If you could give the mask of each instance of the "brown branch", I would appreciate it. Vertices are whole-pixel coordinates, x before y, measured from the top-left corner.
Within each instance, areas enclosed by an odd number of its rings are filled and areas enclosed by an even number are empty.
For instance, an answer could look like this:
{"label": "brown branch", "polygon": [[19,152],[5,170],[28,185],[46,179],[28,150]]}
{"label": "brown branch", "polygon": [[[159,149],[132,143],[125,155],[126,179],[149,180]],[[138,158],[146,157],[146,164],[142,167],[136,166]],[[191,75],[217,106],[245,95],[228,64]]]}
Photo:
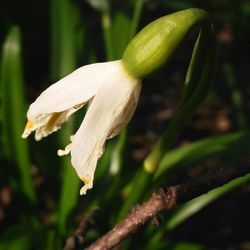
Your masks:
{"label": "brown branch", "polygon": [[86,250],[106,250],[111,249],[119,244],[125,238],[136,231],[144,224],[148,221],[156,217],[161,211],[173,208],[176,204],[180,204],[205,193],[212,189],[222,185],[233,179],[244,175],[250,172],[250,159],[247,159],[235,165],[222,168],[214,172],[178,185],[165,188],[161,188],[157,189],[147,201],[140,205],[136,205],[123,221],[115,225],[115,227],[95,242],[90,245]]}
{"label": "brown branch", "polygon": [[95,219],[98,209],[94,209],[90,214],[88,214],[83,218],[78,227],[76,230],[74,235],[67,238],[66,243],[64,247],[64,250],[73,250],[80,249],[83,243],[84,239],[84,237],[89,228],[94,225],[95,221]]}

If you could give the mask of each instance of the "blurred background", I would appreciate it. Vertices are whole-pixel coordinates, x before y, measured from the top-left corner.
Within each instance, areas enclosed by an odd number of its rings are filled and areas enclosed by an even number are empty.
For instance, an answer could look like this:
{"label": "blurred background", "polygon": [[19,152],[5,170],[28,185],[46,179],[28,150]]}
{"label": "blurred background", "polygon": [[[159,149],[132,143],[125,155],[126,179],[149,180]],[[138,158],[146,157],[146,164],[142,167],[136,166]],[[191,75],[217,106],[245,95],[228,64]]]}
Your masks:
{"label": "blurred background", "polygon": [[[67,238],[74,233],[82,218],[98,207],[96,222],[88,231],[81,248],[88,245],[113,226],[118,221],[125,216],[132,204],[143,201],[158,186],[162,184],[168,185],[181,182],[215,168],[232,164],[247,156],[250,151],[250,135],[247,131],[250,125],[250,89],[249,85],[250,55],[250,0],[209,0],[205,1],[185,0],[133,0],[129,1],[113,0],[68,0],[32,1],[2,0],[1,4],[0,25],[0,165],[0,249],[8,250],[35,249],[63,249]],[[79,196],[80,182],[71,165],[69,157],[59,158],[56,154],[58,148],[63,148],[68,144],[69,136],[75,132],[83,118],[85,110],[79,111],[61,130],[40,142],[35,142],[33,138],[22,140],[21,136],[26,120],[26,113],[28,106],[47,87],[80,66],[96,62],[119,59],[130,40],[142,27],[161,16],[192,7],[204,8],[211,15],[217,33],[218,43],[218,66],[214,82],[206,100],[199,106],[191,122],[187,123],[175,144],[163,159],[160,178],[151,182],[143,192],[133,189],[133,180],[140,180],[140,169],[143,161],[150,152],[171,120],[181,98],[185,76],[198,30],[191,32],[168,64],[155,74],[144,80],[139,105],[129,127],[118,136],[107,143],[105,152],[98,165],[93,189],[85,196]],[[145,226],[134,236],[127,239],[118,249],[185,249],[189,250],[206,249],[250,250],[250,184],[250,175],[227,184],[172,210],[161,217],[159,227],[149,224]],[[136,200],[131,198],[131,192],[138,193]]]}

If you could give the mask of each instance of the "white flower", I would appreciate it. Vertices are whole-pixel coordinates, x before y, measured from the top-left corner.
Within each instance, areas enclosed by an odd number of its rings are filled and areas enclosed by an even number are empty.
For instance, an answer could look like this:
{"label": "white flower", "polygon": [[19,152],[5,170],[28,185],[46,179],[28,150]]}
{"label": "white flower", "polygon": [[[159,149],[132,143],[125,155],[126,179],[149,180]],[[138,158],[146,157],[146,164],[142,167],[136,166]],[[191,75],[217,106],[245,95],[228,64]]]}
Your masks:
{"label": "white flower", "polygon": [[93,64],[81,67],[69,75],[52,85],[47,89],[31,104],[27,113],[28,121],[22,136],[25,139],[35,130],[35,139],[39,140],[57,130],[61,127],[61,124],[67,120],[69,116],[82,107],[86,102],[91,101],[89,108],[83,121],[79,129],[71,138],[71,143],[63,150],[58,150],[58,155],[65,155],[71,152],[71,157],[72,164],[81,180],[85,183],[84,187],[81,189],[80,194],[86,194],[87,189],[92,189],[94,174],[98,158],[102,155],[104,146],[106,140],[118,134],[121,130],[130,120],[135,110],[138,100],[140,94],[141,84],[140,80],[133,78],[127,74],[123,68],[122,60],[109,62]]}

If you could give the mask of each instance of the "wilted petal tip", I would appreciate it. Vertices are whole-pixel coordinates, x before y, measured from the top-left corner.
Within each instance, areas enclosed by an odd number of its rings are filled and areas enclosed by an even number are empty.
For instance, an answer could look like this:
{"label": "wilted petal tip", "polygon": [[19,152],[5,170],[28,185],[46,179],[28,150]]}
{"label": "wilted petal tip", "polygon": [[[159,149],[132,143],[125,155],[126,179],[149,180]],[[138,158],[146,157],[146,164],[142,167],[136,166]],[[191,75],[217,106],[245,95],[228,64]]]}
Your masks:
{"label": "wilted petal tip", "polygon": [[87,190],[92,189],[93,185],[93,181],[88,177],[80,177],[80,179],[84,182],[84,186],[80,189],[80,195],[86,195]]}
{"label": "wilted petal tip", "polygon": [[33,121],[32,123],[30,120],[29,120],[28,120],[23,133],[21,136],[24,140],[25,139],[35,130],[34,127]]}

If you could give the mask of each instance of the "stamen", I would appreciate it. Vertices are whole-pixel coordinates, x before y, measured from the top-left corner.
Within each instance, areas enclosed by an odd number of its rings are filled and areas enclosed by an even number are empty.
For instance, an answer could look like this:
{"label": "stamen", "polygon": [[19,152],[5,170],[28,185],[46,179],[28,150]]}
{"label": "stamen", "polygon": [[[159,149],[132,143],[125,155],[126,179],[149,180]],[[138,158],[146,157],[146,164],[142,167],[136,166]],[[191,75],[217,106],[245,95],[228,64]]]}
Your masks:
{"label": "stamen", "polygon": [[71,152],[72,144],[71,143],[67,145],[64,150],[60,149],[57,151],[57,155],[59,156],[63,156],[67,155]]}
{"label": "stamen", "polygon": [[59,122],[62,115],[64,115],[64,112],[59,112],[51,114],[49,119],[46,125],[45,126],[44,130],[48,131],[52,131],[56,128],[54,127],[57,127]]}
{"label": "stamen", "polygon": [[68,111],[66,110],[67,111],[57,112],[44,116],[38,120],[40,121],[36,123],[40,124],[38,125],[36,129],[35,139],[38,141],[56,131],[60,129],[62,123],[66,120],[67,120],[66,118]]}

